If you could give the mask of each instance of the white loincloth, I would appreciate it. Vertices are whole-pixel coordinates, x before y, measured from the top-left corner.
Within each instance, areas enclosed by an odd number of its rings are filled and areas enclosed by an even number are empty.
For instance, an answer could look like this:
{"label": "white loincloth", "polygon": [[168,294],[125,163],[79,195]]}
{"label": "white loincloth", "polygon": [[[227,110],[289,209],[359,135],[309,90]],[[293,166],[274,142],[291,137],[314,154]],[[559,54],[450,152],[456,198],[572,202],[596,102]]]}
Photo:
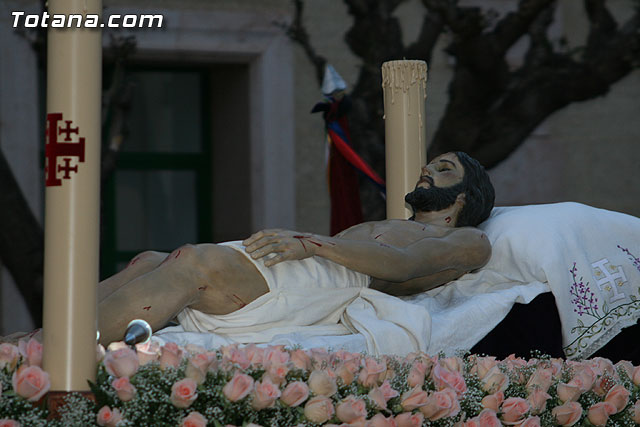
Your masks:
{"label": "white loincloth", "polygon": [[262,260],[253,260],[245,251],[240,241],[222,243],[245,255],[256,267],[263,276],[270,291],[236,311],[226,315],[212,315],[188,308],[178,314],[178,321],[186,332],[211,332],[239,343],[266,343],[281,335],[294,333],[300,337],[335,336],[360,333],[365,336],[368,351],[373,354],[394,353],[405,354],[412,351],[425,350],[429,341],[431,324],[429,314],[424,308],[368,288],[370,277],[320,257],[313,257],[298,261],[288,261],[267,268]]}

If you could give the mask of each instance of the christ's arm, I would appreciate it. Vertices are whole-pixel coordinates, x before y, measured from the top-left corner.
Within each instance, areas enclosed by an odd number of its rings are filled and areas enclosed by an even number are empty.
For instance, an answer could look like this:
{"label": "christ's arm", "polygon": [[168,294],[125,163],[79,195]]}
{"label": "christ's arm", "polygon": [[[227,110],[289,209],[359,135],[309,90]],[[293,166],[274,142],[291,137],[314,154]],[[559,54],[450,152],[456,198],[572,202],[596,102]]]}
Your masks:
{"label": "christ's arm", "polygon": [[265,260],[265,265],[271,266],[283,261],[301,259],[313,256],[320,256],[342,265],[350,269],[370,276],[374,278],[390,282],[404,282],[448,271],[454,271],[460,275],[483,266],[488,261],[491,251],[490,243],[483,232],[473,228],[459,228],[442,237],[427,237],[416,241],[404,247],[390,245],[372,240],[353,240],[342,237],[330,237],[284,230],[267,230],[258,232],[243,242],[248,253],[255,259],[275,254]]}

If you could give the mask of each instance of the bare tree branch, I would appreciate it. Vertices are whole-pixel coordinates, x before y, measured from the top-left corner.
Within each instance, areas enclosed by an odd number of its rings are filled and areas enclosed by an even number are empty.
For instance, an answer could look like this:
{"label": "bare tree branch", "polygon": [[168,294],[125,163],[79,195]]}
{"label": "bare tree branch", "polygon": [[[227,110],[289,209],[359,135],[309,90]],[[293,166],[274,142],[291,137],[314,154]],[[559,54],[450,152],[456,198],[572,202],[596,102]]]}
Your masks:
{"label": "bare tree branch", "polygon": [[315,49],[311,44],[309,35],[304,25],[303,19],[304,5],[303,0],[293,0],[294,8],[294,18],[290,25],[279,24],[280,27],[284,28],[288,37],[300,45],[303,49],[306,55],[315,68],[316,78],[319,85],[321,85],[323,80],[325,66],[327,62],[326,58],[317,54]]}
{"label": "bare tree branch", "polygon": [[405,49],[404,57],[413,59],[416,58],[424,60],[429,64],[431,60],[433,49],[444,29],[444,23],[441,15],[434,13],[426,13],[424,19],[418,39],[412,44]]}
{"label": "bare tree branch", "polygon": [[458,37],[467,38],[473,37],[481,34],[486,25],[486,23],[480,9],[476,7],[459,7],[456,0],[422,0],[423,5],[429,10],[440,14],[446,24]]}
{"label": "bare tree branch", "polygon": [[521,37],[528,32],[530,26],[542,11],[555,5],[556,0],[520,0],[519,6],[517,11],[507,14],[497,25],[491,35],[497,54],[502,55]]}
{"label": "bare tree branch", "polygon": [[524,68],[538,67],[547,62],[554,53],[552,45],[547,36],[547,31],[551,23],[553,22],[554,8],[545,8],[531,24],[528,32],[529,36],[530,44],[525,57]]}

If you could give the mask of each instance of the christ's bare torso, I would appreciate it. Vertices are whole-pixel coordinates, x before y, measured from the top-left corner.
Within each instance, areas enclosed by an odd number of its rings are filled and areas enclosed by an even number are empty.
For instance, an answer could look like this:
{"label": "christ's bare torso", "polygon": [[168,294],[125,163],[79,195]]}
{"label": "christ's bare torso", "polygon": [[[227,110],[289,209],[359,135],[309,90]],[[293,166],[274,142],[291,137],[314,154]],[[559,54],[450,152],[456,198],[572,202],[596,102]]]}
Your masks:
{"label": "christ's bare torso", "polygon": [[[336,237],[355,240],[373,241],[402,248],[425,238],[444,238],[456,229],[445,227],[440,227],[407,220],[383,220],[385,221],[369,222],[354,226],[340,233]],[[465,273],[452,266],[452,268],[403,282],[392,282],[373,277],[370,287],[377,290],[394,295],[409,295],[423,291],[425,287],[431,288],[453,280]],[[429,262],[426,258],[424,262]]]}

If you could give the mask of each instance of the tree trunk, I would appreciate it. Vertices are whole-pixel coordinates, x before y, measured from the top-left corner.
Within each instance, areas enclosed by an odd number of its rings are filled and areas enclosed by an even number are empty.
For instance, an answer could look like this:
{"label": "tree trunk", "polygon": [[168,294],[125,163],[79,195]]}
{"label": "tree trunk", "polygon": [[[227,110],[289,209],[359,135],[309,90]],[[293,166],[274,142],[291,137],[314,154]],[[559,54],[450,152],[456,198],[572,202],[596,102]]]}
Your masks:
{"label": "tree trunk", "polygon": [[43,292],[43,265],[44,243],[42,227],[32,213],[30,207],[25,199],[4,155],[0,149],[0,207],[0,225],[0,258],[3,264],[11,274],[28,308],[35,326],[39,328],[42,324]]}

